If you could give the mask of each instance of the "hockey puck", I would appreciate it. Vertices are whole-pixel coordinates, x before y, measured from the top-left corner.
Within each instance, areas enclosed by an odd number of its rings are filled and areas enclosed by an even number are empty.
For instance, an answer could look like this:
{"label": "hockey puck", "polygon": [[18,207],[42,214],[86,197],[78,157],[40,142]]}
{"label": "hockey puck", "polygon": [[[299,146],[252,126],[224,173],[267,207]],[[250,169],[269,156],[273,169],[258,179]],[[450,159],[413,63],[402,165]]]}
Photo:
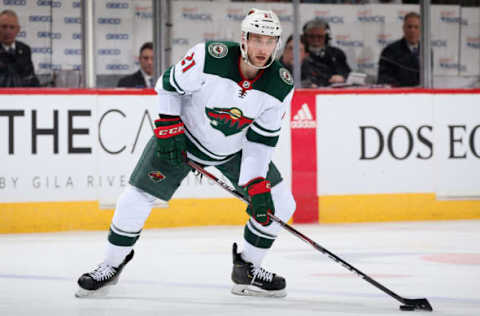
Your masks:
{"label": "hockey puck", "polygon": [[411,311],[415,310],[415,306],[411,305],[401,305],[400,308],[400,310],[405,311]]}

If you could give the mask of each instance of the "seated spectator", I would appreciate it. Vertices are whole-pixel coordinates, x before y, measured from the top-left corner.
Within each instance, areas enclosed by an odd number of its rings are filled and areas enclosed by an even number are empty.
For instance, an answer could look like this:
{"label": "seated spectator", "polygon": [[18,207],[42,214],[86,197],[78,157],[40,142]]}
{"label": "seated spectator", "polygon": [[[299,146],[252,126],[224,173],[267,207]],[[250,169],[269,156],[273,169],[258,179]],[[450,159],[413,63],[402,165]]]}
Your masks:
{"label": "seated spectator", "polygon": [[[283,53],[280,57],[279,60],[292,74],[293,76],[294,53],[294,46],[293,37],[294,36],[290,35],[287,40],[284,47]],[[306,44],[304,41],[303,37],[302,37],[299,43],[299,55],[300,61],[299,59],[300,65],[301,65],[304,59],[307,55],[306,50]],[[306,78],[305,77],[303,73],[302,74],[302,79]]]}
{"label": "seated spectator", "polygon": [[387,84],[393,86],[403,87],[408,86],[415,86],[419,85],[420,78],[419,73],[419,59],[420,21],[420,15],[414,12],[410,12],[405,16],[403,26],[404,37],[394,42],[385,47],[381,53],[379,61],[379,66],[377,84]]}
{"label": "seated spectator", "polygon": [[0,87],[30,87],[39,86],[39,81],[35,74],[33,64],[31,58],[31,50],[29,46],[19,41],[16,41],[16,37],[20,30],[17,14],[11,10],[3,10],[0,14]]}
{"label": "seated spectator", "polygon": [[119,87],[142,88],[154,88],[155,82],[153,76],[153,61],[154,55],[153,50],[153,46],[152,42],[145,42],[141,47],[139,57],[140,69],[136,72],[130,75],[124,77],[120,79],[117,86]]}
{"label": "seated spectator", "polygon": [[306,80],[310,82],[310,87],[328,86],[334,83],[344,83],[351,70],[347,62],[345,54],[341,49],[330,45],[330,28],[328,22],[323,19],[317,18],[306,23],[303,28],[303,35],[307,44],[308,51],[308,55],[303,62],[302,67],[302,75],[304,74]]}

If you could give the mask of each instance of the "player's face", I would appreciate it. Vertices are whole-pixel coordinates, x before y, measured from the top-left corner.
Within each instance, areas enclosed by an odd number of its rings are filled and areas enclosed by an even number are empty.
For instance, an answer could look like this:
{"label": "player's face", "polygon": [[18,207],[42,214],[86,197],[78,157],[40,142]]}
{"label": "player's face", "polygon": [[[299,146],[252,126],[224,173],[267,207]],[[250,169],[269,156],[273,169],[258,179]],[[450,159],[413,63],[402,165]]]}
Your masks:
{"label": "player's face", "polygon": [[326,34],[326,29],[323,27],[315,27],[308,30],[305,35],[307,42],[308,40],[308,45],[312,47],[313,48],[322,48],[325,46]]}
{"label": "player's face", "polygon": [[18,18],[4,14],[0,16],[0,43],[7,45],[11,45],[14,42],[17,35],[20,29],[18,22]]}
{"label": "player's face", "polygon": [[418,44],[420,36],[420,19],[416,17],[411,17],[404,21],[403,29],[404,35],[404,36],[406,40],[409,44],[414,45]]}
{"label": "player's face", "polygon": [[247,41],[248,51],[248,56],[251,63],[256,66],[259,67],[265,66],[276,47],[277,42],[277,38],[270,36],[258,34],[250,33]]}
{"label": "player's face", "polygon": [[150,76],[153,74],[153,60],[154,56],[153,51],[152,49],[147,48],[142,51],[140,56],[139,59],[140,66],[143,71]]}

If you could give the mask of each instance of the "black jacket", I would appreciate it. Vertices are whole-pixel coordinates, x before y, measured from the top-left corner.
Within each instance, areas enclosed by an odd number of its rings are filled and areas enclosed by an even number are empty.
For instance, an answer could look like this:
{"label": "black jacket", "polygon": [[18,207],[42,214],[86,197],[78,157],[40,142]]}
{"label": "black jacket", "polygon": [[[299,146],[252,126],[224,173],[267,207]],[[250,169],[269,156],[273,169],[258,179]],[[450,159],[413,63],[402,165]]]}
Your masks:
{"label": "black jacket", "polygon": [[143,88],[147,87],[145,80],[140,70],[138,70],[138,71],[130,75],[121,78],[118,83],[116,87],[122,87],[139,88]]}
{"label": "black jacket", "polygon": [[330,86],[329,79],[334,75],[341,75],[346,79],[351,70],[347,62],[345,53],[339,48],[331,46],[327,46],[318,56],[310,52],[308,56],[304,60],[302,64],[302,78],[318,86]]}
{"label": "black jacket", "polygon": [[389,84],[393,86],[418,86],[420,81],[419,70],[419,59],[413,54],[404,38],[401,39],[390,44],[383,49],[380,57],[377,84]]}
{"label": "black jacket", "polygon": [[32,87],[39,86],[39,81],[35,74],[31,56],[31,50],[29,46],[19,41],[15,41],[15,53],[8,53],[0,43],[0,87]]}

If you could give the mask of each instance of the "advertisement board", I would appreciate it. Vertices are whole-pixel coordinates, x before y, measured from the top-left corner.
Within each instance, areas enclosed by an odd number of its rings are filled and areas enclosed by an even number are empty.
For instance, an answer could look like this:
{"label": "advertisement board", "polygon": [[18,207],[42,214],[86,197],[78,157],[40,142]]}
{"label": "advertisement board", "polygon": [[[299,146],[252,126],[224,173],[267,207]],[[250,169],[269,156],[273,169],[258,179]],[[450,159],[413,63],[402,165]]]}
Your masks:
{"label": "advertisement board", "polygon": [[[414,89],[386,90],[301,90],[295,92],[290,111],[286,113],[279,143],[273,158],[285,180],[291,187],[298,206],[293,218],[294,223],[375,221],[480,218],[480,107],[480,90],[436,90]],[[116,200],[128,182],[128,178],[152,133],[153,121],[157,115],[156,96],[153,90],[112,90],[9,89],[0,91],[0,154],[2,158],[0,173],[0,232],[53,231],[79,229],[105,229],[109,224]],[[245,205],[212,182],[190,174],[168,204],[158,203],[146,227],[164,227],[198,225],[223,225],[242,224],[246,221]],[[213,167],[208,169],[228,183]]]}

